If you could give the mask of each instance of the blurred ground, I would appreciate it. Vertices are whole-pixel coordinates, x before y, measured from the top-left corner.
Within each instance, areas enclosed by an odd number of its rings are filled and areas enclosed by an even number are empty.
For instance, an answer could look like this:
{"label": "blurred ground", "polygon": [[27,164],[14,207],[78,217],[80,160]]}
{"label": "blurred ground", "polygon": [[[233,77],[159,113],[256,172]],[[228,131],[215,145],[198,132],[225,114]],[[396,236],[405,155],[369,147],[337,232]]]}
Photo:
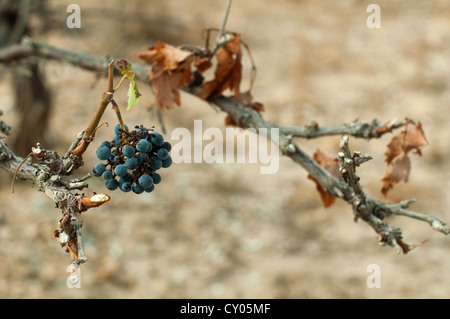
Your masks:
{"label": "blurred ground", "polygon": [[[391,247],[379,247],[372,229],[362,222],[354,223],[351,208],[341,201],[326,210],[305,171],[287,158],[282,158],[277,175],[259,175],[259,165],[230,164],[226,165],[180,164],[162,172],[163,181],[152,194],[138,195],[114,192],[110,204],[84,214],[83,237],[89,261],[81,268],[81,289],[66,288],[66,269],[70,259],[51,236],[59,219],[59,212],[46,196],[23,182],[17,182],[14,195],[9,190],[11,176],[0,171],[0,297],[5,298],[448,298],[450,294],[450,240],[423,223],[403,218],[391,218],[388,222],[405,230],[405,242],[414,243],[428,238],[429,242],[406,255],[396,255]],[[294,0],[266,1],[234,1],[227,29],[239,32],[250,47],[259,70],[253,95],[266,106],[265,118],[281,125],[305,125],[314,120],[323,126],[344,123],[357,119],[389,121],[397,115],[421,121],[430,144],[420,157],[412,155],[412,169],[409,182],[398,185],[385,200],[391,202],[409,198],[418,199],[411,209],[432,214],[449,222],[450,150],[449,146],[450,64],[450,8],[447,1],[375,1],[381,8],[382,29],[367,29],[366,24],[368,1],[354,0],[330,1]],[[144,50],[159,40],[175,44],[202,45],[201,31],[205,26],[220,27],[226,1],[201,0],[135,1],[110,1],[78,0],[82,13],[82,29],[66,29],[66,6],[55,0],[49,2],[54,25],[50,32],[33,36],[63,48],[83,51],[100,56],[115,55],[137,62],[135,52]],[[95,75],[60,63],[51,62],[44,65],[56,101],[49,130],[54,149],[63,153],[77,133],[86,127],[106,86],[106,79],[97,79]],[[203,127],[222,127],[225,116],[198,99],[183,94],[181,107],[163,113],[168,132],[177,127],[193,128],[194,119],[203,119]],[[381,199],[381,180],[386,168],[383,155],[390,135],[379,140],[365,141],[351,139],[350,147],[375,157],[358,171],[364,188],[371,197]],[[128,124],[160,125],[150,108],[154,100],[150,89],[140,84],[143,97],[137,109],[123,115]],[[0,108],[6,113],[2,118],[16,130],[25,129],[16,121],[6,73],[0,83]],[[310,155],[318,148],[331,156],[337,153],[340,136],[298,142]],[[370,263],[381,267],[381,289],[369,289],[366,285]],[[87,191],[106,192],[102,182],[93,178]],[[81,177],[96,162],[92,152],[85,157],[86,167],[78,172]],[[99,130],[97,143],[112,137],[112,128]],[[116,95],[119,105],[126,105],[126,93]],[[104,119],[114,123],[115,114],[107,112]]]}

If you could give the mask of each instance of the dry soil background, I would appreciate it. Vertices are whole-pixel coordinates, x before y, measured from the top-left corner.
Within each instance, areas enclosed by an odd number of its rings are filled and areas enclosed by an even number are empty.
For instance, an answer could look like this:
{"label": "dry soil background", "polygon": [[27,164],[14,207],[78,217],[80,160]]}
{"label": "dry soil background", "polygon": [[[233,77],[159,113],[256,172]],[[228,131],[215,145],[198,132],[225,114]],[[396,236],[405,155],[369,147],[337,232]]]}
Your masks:
{"label": "dry soil background", "polygon": [[[109,204],[84,214],[83,232],[88,262],[81,267],[81,289],[67,289],[66,282],[69,259],[52,236],[60,215],[48,198],[25,183],[18,181],[14,195],[9,190],[11,176],[0,171],[0,297],[9,298],[448,298],[450,294],[450,239],[420,222],[403,218],[390,218],[389,223],[405,229],[405,242],[412,243],[428,238],[429,242],[407,255],[398,255],[389,247],[379,247],[372,229],[362,222],[354,223],[351,208],[341,201],[326,210],[305,171],[287,158],[281,158],[279,172],[274,175],[260,175],[258,165],[230,164],[180,164],[163,171],[163,181],[152,194],[138,195],[115,192]],[[322,126],[345,123],[356,119],[388,121],[398,115],[421,121],[430,144],[420,157],[414,155],[410,181],[397,186],[385,200],[391,202],[414,197],[413,210],[433,214],[449,222],[449,196],[450,24],[450,7],[447,0],[416,1],[382,0],[373,1],[349,0],[334,1],[292,0],[266,1],[234,0],[227,29],[239,32],[251,48],[258,70],[253,96],[265,104],[264,118],[282,125],[305,125],[315,120]],[[66,29],[66,4],[57,0],[49,2],[54,29],[45,34],[33,34],[36,38],[64,48],[87,52],[99,56],[120,56],[137,63],[135,52],[144,50],[159,40],[175,44],[202,45],[201,31],[205,26],[220,27],[226,4],[224,0],[110,1],[78,0],[82,14],[81,29]],[[49,62],[44,65],[55,101],[49,133],[54,150],[64,152],[75,134],[86,127],[106,86],[106,79],[64,64]],[[203,119],[203,127],[224,127],[224,115],[200,100],[183,94],[181,107],[163,113],[168,135],[176,127],[193,128],[194,119]],[[368,141],[350,139],[351,148],[373,155],[374,159],[358,171],[364,188],[371,197],[382,199],[380,181],[386,168],[383,155],[390,136]],[[140,84],[143,96],[138,108],[123,115],[128,124],[159,125],[150,107],[154,101],[150,88]],[[0,83],[0,108],[6,113],[2,118],[13,126],[12,133],[23,128],[17,123],[6,72]],[[298,140],[299,145],[311,154],[318,148],[330,155],[337,154],[340,136],[316,140]],[[366,28],[367,7],[372,1],[380,5],[382,29]],[[369,289],[366,285],[369,264],[378,264],[381,270],[381,288]],[[95,162],[94,145],[78,175],[84,175]],[[100,180],[92,179],[88,191],[106,192]],[[111,127],[97,133],[97,143],[111,138]],[[116,96],[120,105],[126,105],[126,89]],[[112,123],[115,116],[111,110],[104,117]]]}

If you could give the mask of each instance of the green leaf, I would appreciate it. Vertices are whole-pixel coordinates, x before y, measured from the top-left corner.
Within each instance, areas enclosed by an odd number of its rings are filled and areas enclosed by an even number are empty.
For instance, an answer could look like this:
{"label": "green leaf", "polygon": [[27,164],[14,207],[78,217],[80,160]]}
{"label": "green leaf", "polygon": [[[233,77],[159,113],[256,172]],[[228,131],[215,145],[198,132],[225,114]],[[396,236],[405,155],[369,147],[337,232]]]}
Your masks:
{"label": "green leaf", "polygon": [[128,111],[134,108],[140,100],[141,96],[138,89],[135,77],[135,73],[131,70],[131,63],[123,59],[119,61],[118,60],[117,66],[118,70],[125,76],[127,77],[130,83],[129,84],[129,89],[127,94],[128,96],[128,102],[127,111]]}

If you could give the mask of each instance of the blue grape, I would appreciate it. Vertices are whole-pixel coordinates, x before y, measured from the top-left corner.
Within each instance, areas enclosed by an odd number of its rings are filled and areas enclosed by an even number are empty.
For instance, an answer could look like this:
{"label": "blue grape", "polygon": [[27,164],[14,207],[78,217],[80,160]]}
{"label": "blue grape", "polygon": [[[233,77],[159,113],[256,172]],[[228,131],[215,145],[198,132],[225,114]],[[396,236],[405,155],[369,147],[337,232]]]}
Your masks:
{"label": "blue grape", "polygon": [[118,162],[120,157],[118,156],[112,156],[114,157],[110,158],[110,161],[114,163],[117,163]]}
{"label": "blue grape", "polygon": [[[121,134],[120,129],[120,127],[121,129],[120,124],[117,124],[114,129],[114,132],[116,135],[117,136]],[[128,131],[128,126],[126,125],[124,125],[125,129],[125,131],[129,132]]]}
{"label": "blue grape", "polygon": [[112,171],[108,170],[107,169],[104,173],[103,171],[102,177],[107,181],[112,179],[113,178],[113,174]]}
{"label": "blue grape", "polygon": [[118,185],[119,187],[119,182],[115,179],[111,179],[107,181],[106,182],[106,186],[109,190],[113,190],[117,189]]}
{"label": "blue grape", "polygon": [[138,159],[136,158],[128,158],[125,163],[125,165],[128,169],[132,170],[136,169],[136,168],[138,164]]}
{"label": "blue grape", "polygon": [[159,184],[161,181],[161,177],[158,173],[154,173],[150,176],[152,176],[153,182],[155,184]]}
{"label": "blue grape", "polygon": [[153,184],[150,188],[146,189],[143,190],[148,193],[152,192],[155,188],[155,187]]}
{"label": "blue grape", "polygon": [[143,174],[139,179],[139,184],[143,187],[144,191],[145,189],[149,189],[153,184],[153,180],[151,176],[147,174]]}
{"label": "blue grape", "polygon": [[128,145],[123,148],[122,152],[126,157],[130,158],[134,156],[135,152],[135,151],[134,147],[133,147],[129,145]]}
{"label": "blue grape", "polygon": [[102,176],[102,174],[98,173],[95,169],[95,167],[92,171],[93,175],[96,177]]}
{"label": "blue grape", "polygon": [[120,183],[119,181],[119,186],[120,190],[122,190],[124,192],[130,192],[131,190],[131,186],[129,182],[125,182],[121,184]]}
{"label": "blue grape", "polygon": [[104,173],[103,172],[106,170],[106,166],[102,163],[97,163],[94,168],[95,172],[99,174],[100,174],[99,176]]}
{"label": "blue grape", "polygon": [[117,135],[115,136],[114,137],[112,141],[112,145],[115,146],[119,146],[120,144],[120,139]]}
{"label": "blue grape", "polygon": [[136,148],[139,152],[143,152],[146,153],[150,151],[151,151],[152,147],[151,143],[144,139],[142,139],[137,143]]}
{"label": "blue grape", "polygon": [[139,163],[143,163],[148,162],[150,157],[149,156],[147,153],[144,153],[140,152],[139,154],[138,152],[137,159]]}
{"label": "blue grape", "polygon": [[130,181],[132,179],[132,175],[130,173],[126,173],[124,176],[120,177],[119,183]]}
{"label": "blue grape", "polygon": [[122,177],[126,175],[127,173],[127,167],[125,165],[121,164],[117,165],[114,171],[117,176]]}
{"label": "blue grape", "polygon": [[164,148],[160,148],[157,152],[156,154],[158,158],[162,161],[168,158],[169,154],[168,150]]}
{"label": "blue grape", "polygon": [[100,146],[108,146],[106,147],[111,148],[111,142],[107,141],[103,141],[105,142],[102,142]]}
{"label": "blue grape", "polygon": [[152,132],[150,138],[150,140],[154,145],[159,147],[160,146],[164,143],[164,139],[162,135],[160,133],[156,132]]}
{"label": "blue grape", "polygon": [[162,161],[156,157],[152,157],[152,159],[150,165],[151,168],[156,171],[157,170],[159,170],[162,166]]}
{"label": "blue grape", "polygon": [[138,194],[141,194],[144,190],[140,185],[136,183],[132,183],[131,185],[131,189],[134,193]]}
{"label": "blue grape", "polygon": [[170,143],[168,142],[164,142],[160,147],[167,150],[169,152],[170,152],[172,147]]}
{"label": "blue grape", "polygon": [[102,160],[107,160],[111,155],[111,151],[109,147],[105,146],[100,146],[97,150],[96,154],[99,159]]}
{"label": "blue grape", "polygon": [[162,162],[162,166],[163,168],[167,168],[171,166],[172,164],[172,159],[170,155],[163,161]]}

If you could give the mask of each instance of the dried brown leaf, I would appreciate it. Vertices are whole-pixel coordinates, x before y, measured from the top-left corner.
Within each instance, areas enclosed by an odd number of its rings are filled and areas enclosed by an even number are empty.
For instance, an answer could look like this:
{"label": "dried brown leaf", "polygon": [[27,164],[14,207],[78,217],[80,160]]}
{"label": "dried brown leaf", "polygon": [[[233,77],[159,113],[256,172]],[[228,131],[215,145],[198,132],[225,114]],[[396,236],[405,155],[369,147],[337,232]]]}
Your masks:
{"label": "dried brown leaf", "polygon": [[218,50],[215,56],[217,60],[217,66],[214,78],[210,81],[203,83],[203,90],[198,95],[201,99],[206,99],[211,95],[218,96],[227,89],[230,89],[237,97],[240,93],[239,89],[242,76],[242,68],[241,59],[242,55],[240,39],[240,35],[238,34],[230,39],[225,45]]}
{"label": "dried brown leaf", "polygon": [[407,153],[412,150],[415,150],[417,154],[421,155],[421,151],[420,148],[429,144],[424,134],[421,123],[419,121],[416,126],[405,131],[405,129],[397,135],[393,137],[390,143],[388,144],[386,154],[385,152],[386,157],[385,161],[389,164],[396,156],[403,152]]}
{"label": "dried brown leaf", "polygon": [[149,51],[137,53],[137,56],[153,67],[148,71],[149,79],[152,83],[158,105],[163,109],[169,109],[175,105],[180,105],[180,96],[178,88],[190,82],[191,76],[191,65],[194,60],[194,56],[191,52],[183,50],[158,41],[155,47],[150,47]]}
{"label": "dried brown leaf", "polygon": [[389,163],[388,168],[383,179],[382,193],[386,196],[388,191],[401,181],[403,180],[407,182],[409,177],[409,173],[411,168],[411,163],[409,158],[405,152],[399,154]]}
{"label": "dried brown leaf", "polygon": [[414,127],[404,130],[397,135],[393,137],[387,148],[385,161],[388,163],[388,168],[382,180],[383,184],[381,191],[386,197],[389,190],[390,190],[401,181],[407,182],[408,180],[411,167],[411,163],[407,153],[414,150],[416,154],[421,155],[421,148],[429,144],[426,138],[420,122],[418,122]]}
{"label": "dried brown leaf", "polygon": [[212,63],[209,58],[199,58],[201,59],[197,59],[194,61],[194,65],[197,69],[197,72],[202,73],[208,69],[212,66]]}
{"label": "dried brown leaf", "polygon": [[[342,175],[340,174],[338,161],[337,158],[327,157],[322,151],[318,149],[313,155],[313,159],[333,176],[339,179],[342,179]],[[307,177],[312,180],[316,183],[316,187],[321,197],[323,203],[325,207],[329,207],[334,204],[336,197],[326,192],[324,189],[316,179],[310,175]]]}

